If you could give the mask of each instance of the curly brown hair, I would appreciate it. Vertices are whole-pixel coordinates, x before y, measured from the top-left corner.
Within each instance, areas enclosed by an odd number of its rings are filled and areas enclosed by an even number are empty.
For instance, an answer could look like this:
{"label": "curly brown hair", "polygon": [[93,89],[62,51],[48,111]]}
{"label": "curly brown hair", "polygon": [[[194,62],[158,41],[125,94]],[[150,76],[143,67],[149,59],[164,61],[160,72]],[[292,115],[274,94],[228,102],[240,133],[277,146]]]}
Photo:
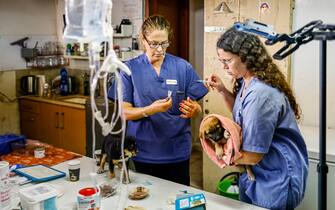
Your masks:
{"label": "curly brown hair", "polygon": [[[291,88],[287,82],[283,73],[279,69],[270,56],[266,50],[263,44],[257,36],[239,31],[235,30],[234,28],[230,28],[218,39],[217,44],[217,49],[223,49],[224,51],[232,53],[240,57],[241,61],[245,64],[248,70],[254,74],[257,78],[282,92],[286,95],[295,114],[296,119],[300,119],[301,111],[298,105],[294,96]],[[241,83],[237,79],[234,84],[233,92],[235,96],[241,87]]]}

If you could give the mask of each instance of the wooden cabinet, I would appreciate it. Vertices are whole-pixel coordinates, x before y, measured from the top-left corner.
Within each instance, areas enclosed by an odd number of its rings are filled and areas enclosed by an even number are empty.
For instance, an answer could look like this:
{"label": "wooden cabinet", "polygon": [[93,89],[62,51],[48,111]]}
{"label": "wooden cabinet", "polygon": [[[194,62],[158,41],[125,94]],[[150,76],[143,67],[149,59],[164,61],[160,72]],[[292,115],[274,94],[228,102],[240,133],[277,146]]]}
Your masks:
{"label": "wooden cabinet", "polygon": [[85,154],[86,152],[86,121],[85,110],[63,106],[60,110],[61,111],[59,115],[59,129],[61,130],[60,134],[61,138],[61,145],[63,145],[63,148],[76,152],[80,154]]}
{"label": "wooden cabinet", "polygon": [[32,139],[41,139],[41,135],[40,130],[41,132],[40,125],[40,104],[37,102],[32,101],[28,100],[21,100],[19,101],[20,111],[20,121],[21,133],[25,135],[27,138]]}
{"label": "wooden cabinet", "polygon": [[[27,138],[36,139],[46,143],[84,155],[86,154],[86,116],[84,108],[80,108],[55,104],[57,103],[52,103],[33,101],[26,99],[20,99],[21,125],[21,132],[27,136]],[[27,104],[33,107],[27,111]],[[30,110],[39,110],[32,113]]]}
{"label": "wooden cabinet", "polygon": [[61,106],[52,104],[44,103],[40,103],[41,105],[41,118],[40,116],[41,124],[41,140],[44,142],[48,143],[57,147],[63,147],[61,141],[59,121],[60,121],[60,110]]}

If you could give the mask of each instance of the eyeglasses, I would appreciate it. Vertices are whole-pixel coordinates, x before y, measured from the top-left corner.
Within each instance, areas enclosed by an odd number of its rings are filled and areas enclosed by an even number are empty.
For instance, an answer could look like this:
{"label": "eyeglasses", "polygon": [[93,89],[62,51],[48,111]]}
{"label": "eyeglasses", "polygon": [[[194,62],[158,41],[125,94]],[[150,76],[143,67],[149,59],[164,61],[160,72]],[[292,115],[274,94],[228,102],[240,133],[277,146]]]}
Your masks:
{"label": "eyeglasses", "polygon": [[231,64],[233,60],[233,58],[229,58],[231,59],[219,59],[219,60],[222,64],[227,65]]}
{"label": "eyeglasses", "polygon": [[144,36],[143,36],[146,41],[151,49],[156,49],[160,46],[161,46],[163,50],[164,49],[168,48],[170,44],[169,41],[166,41],[159,43],[160,42],[150,41]]}

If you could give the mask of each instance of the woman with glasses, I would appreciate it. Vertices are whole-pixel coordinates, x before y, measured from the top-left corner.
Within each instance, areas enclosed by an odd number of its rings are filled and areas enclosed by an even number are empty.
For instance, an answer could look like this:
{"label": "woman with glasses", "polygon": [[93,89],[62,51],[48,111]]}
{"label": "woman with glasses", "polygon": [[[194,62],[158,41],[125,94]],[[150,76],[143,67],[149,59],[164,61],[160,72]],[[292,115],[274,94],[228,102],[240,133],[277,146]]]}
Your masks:
{"label": "woman with glasses", "polygon": [[255,181],[249,180],[246,173],[242,174],[239,181],[240,200],[270,209],[293,209],[301,202],[304,196],[308,171],[308,161],[306,145],[297,125],[297,121],[300,117],[300,110],[292,91],[284,76],[273,61],[258,37],[229,28],[217,41],[217,51],[218,57],[222,64],[222,69],[235,80],[235,87],[232,92],[227,89],[220,78],[214,74],[210,75],[206,84],[212,89],[216,89],[223,98],[226,105],[233,113],[233,118],[242,127],[242,158],[235,160],[235,165],[251,165],[255,177]]}
{"label": "woman with glasses", "polygon": [[[124,103],[123,105],[125,116],[128,122],[127,127],[127,135],[135,136],[138,151],[134,161],[136,171],[165,179],[186,185],[190,185],[189,166],[189,162],[191,151],[191,143],[192,141],[190,119],[202,112],[201,108],[197,101],[201,99],[208,91],[204,84],[199,82],[199,78],[192,66],[186,61],[181,58],[166,53],[166,50],[169,46],[172,34],[169,22],[163,16],[151,16],[142,23],[139,39],[140,43],[144,50],[143,54],[126,62],[131,71],[131,75],[122,74],[123,97]],[[109,98],[114,98],[114,89],[109,90]]]}

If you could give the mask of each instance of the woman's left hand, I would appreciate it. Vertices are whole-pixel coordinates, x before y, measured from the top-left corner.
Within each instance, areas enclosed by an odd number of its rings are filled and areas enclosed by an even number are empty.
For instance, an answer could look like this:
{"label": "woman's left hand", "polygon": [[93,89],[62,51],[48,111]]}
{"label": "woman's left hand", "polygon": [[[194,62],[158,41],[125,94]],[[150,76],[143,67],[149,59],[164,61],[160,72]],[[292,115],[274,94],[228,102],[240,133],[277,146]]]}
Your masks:
{"label": "woman's left hand", "polygon": [[188,96],[187,100],[183,100],[179,105],[180,105],[179,110],[183,113],[179,116],[181,116],[181,118],[190,118],[195,117],[199,113],[201,112],[201,108],[199,104],[195,101],[191,100]]}

